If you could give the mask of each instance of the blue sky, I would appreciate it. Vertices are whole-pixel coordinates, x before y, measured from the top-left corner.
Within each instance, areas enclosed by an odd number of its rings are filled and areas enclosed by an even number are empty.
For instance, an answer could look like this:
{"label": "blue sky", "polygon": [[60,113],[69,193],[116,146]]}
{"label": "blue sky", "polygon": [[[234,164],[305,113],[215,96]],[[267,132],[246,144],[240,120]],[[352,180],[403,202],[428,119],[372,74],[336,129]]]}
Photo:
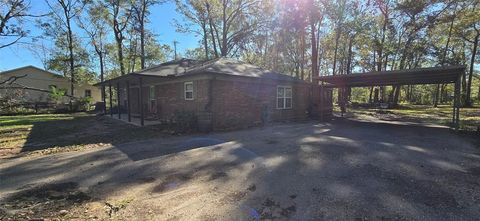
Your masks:
{"label": "blue sky", "polygon": [[[153,31],[157,36],[158,41],[162,44],[169,44],[173,47],[173,41],[175,40],[179,42],[177,45],[177,51],[183,53],[186,49],[198,47],[198,38],[193,34],[177,33],[173,24],[173,20],[176,19],[182,21],[182,16],[177,13],[175,3],[169,1],[168,3],[154,6],[151,10],[150,21],[148,25],[149,30]],[[27,49],[25,45],[21,44],[17,44],[0,50],[0,71],[3,71],[28,65],[32,65],[42,68],[44,67],[40,59],[32,51]],[[44,1],[45,0],[31,0],[31,12],[35,14],[42,14],[48,12],[48,7]],[[33,36],[40,35],[43,31],[34,25],[35,21],[31,20],[24,23],[26,29],[30,30],[30,35]],[[25,37],[24,42],[31,42],[31,39]],[[43,43],[47,46],[50,42]]]}

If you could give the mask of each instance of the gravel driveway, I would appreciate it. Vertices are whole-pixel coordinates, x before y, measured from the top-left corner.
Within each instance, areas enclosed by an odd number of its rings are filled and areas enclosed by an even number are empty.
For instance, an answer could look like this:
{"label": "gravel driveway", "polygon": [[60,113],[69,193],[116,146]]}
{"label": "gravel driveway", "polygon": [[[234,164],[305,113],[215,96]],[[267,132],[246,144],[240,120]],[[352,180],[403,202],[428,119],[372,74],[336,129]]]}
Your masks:
{"label": "gravel driveway", "polygon": [[280,124],[267,127],[231,132],[194,135],[165,139],[149,140],[89,151],[66,153],[39,157],[4,160],[0,161],[0,219],[51,218],[61,216],[65,219],[89,220],[94,219],[107,220],[111,218],[125,220],[477,220],[480,215],[480,148],[459,137],[446,128],[405,125],[382,122],[364,122],[340,119],[327,123],[309,123]]}

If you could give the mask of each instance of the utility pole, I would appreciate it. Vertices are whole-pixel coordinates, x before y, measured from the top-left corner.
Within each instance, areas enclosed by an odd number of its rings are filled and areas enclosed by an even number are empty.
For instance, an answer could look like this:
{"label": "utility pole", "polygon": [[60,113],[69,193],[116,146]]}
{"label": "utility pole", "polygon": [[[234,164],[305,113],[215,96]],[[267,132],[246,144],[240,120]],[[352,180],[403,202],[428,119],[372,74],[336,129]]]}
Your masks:
{"label": "utility pole", "polygon": [[177,60],[177,46],[176,48],[178,41],[174,40],[173,42],[174,46],[174,60]]}

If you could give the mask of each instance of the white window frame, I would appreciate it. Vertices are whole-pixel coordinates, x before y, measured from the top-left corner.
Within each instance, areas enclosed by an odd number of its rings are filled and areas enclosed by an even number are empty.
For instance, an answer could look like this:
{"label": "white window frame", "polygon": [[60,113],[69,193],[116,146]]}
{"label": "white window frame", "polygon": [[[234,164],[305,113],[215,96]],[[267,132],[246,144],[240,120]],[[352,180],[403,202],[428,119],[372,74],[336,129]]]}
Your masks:
{"label": "white window frame", "polygon": [[[153,86],[149,86],[149,100],[156,100],[156,95],[155,86],[151,85]],[[152,90],[153,92],[153,98],[152,95]]]}
{"label": "white window frame", "polygon": [[[156,113],[156,87],[154,85],[150,85],[152,86],[149,86],[149,100],[148,105],[150,109],[150,111],[154,113],[155,111]],[[152,90],[153,92],[153,98],[152,95]]]}
{"label": "white window frame", "polygon": [[[88,97],[92,97],[92,91],[90,89],[86,89],[84,92],[84,96],[85,95],[84,97]],[[87,96],[87,90],[89,93],[89,95]]]}
{"label": "white window frame", "polygon": [[[280,85],[277,86],[276,95],[276,105],[277,109],[285,110],[288,109],[292,109],[293,107],[293,90],[292,86]],[[278,99],[283,99],[283,107],[279,107]],[[291,93],[290,96],[286,96],[286,92],[285,94],[286,89],[290,89]],[[278,90],[281,88],[283,88],[283,95],[279,96]],[[290,105],[290,107],[286,107],[287,103],[286,100],[289,99],[291,100]]]}
{"label": "white window frame", "polygon": [[[194,86],[193,82],[189,81],[191,82],[184,82],[184,99],[187,100],[194,100]],[[192,89],[191,90],[187,90],[187,85],[190,84],[192,85]],[[187,93],[190,93],[191,91],[192,96],[191,98],[187,98]]]}

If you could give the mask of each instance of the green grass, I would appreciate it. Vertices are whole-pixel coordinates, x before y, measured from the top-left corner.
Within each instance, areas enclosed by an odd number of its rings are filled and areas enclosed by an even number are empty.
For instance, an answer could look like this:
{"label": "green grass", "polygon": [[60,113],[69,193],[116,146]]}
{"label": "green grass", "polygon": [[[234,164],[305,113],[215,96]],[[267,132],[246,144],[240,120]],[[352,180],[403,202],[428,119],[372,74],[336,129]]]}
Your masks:
{"label": "green grass", "polygon": [[[366,115],[388,120],[400,120],[417,122],[430,123],[441,125],[450,126],[452,121],[452,116],[453,108],[448,105],[439,105],[436,109],[432,106],[422,105],[403,105],[394,109],[386,109],[386,110],[374,108],[349,108],[347,112],[353,113],[354,116],[359,117]],[[477,130],[477,127],[480,126],[480,107],[475,107],[473,108],[460,108],[460,128],[464,130]]]}
{"label": "green grass", "polygon": [[150,127],[138,127],[120,122],[115,120],[84,113],[77,113],[73,114],[49,114],[29,115],[7,116],[0,116],[0,156],[5,156],[24,152],[49,150],[51,152],[57,152],[72,149],[79,149],[110,145],[161,136],[165,136],[162,132]]}

